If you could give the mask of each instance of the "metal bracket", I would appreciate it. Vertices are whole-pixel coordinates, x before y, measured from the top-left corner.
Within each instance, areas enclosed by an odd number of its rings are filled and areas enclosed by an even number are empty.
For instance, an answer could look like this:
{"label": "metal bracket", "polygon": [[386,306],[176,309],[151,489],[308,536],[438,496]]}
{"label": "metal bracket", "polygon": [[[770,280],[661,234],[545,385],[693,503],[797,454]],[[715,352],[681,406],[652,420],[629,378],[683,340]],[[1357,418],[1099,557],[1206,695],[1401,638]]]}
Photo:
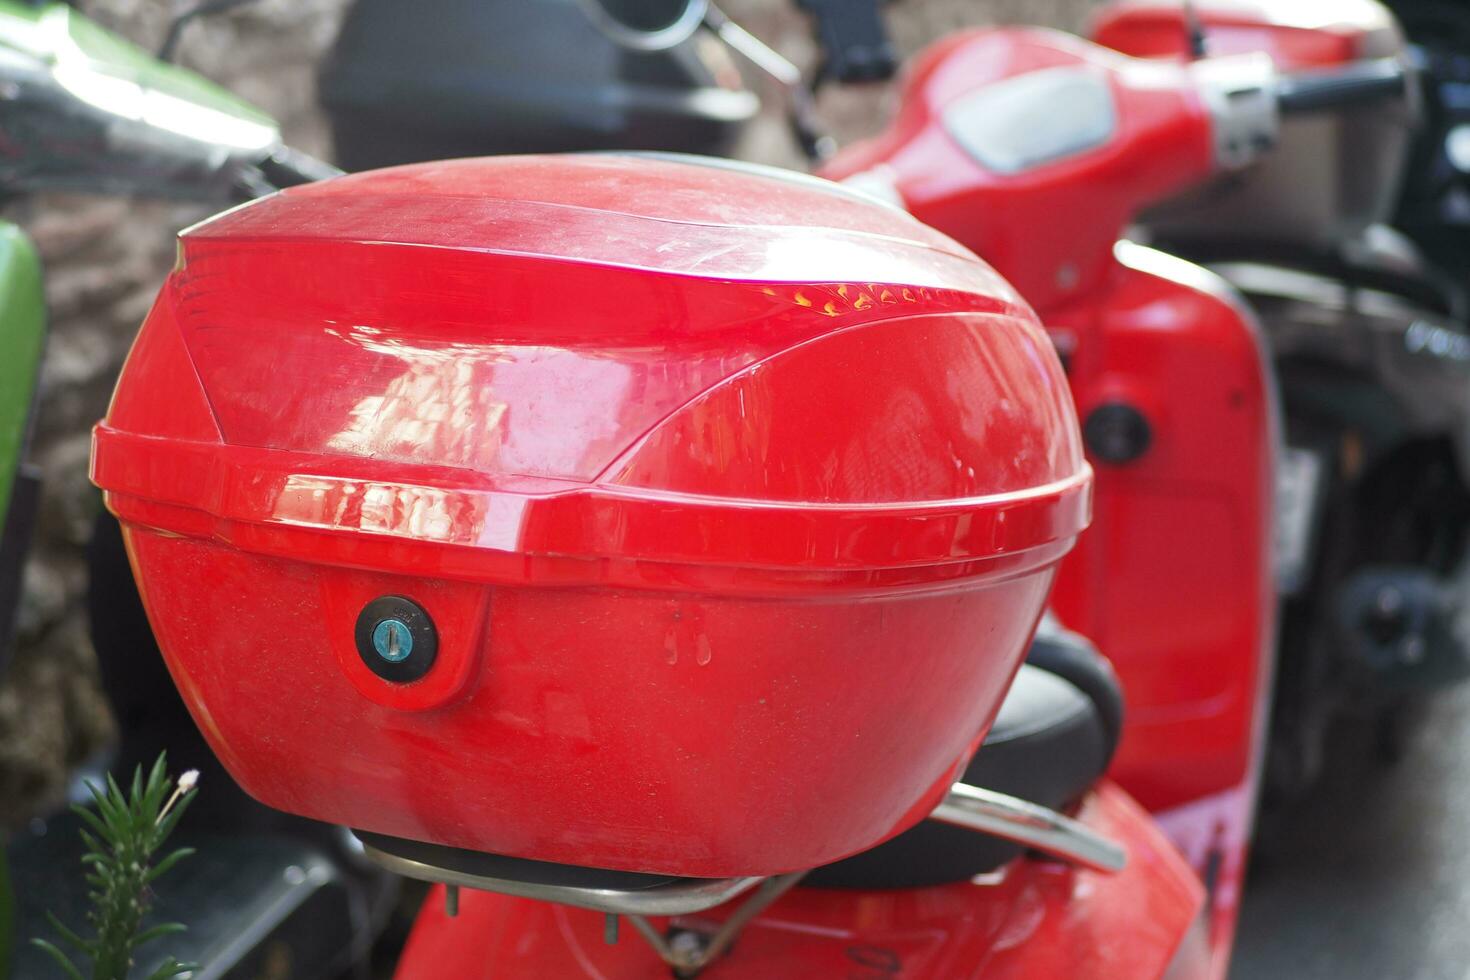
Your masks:
{"label": "metal bracket", "polygon": [[724,921],[716,932],[705,940],[685,943],[679,940],[696,937],[694,933],[684,932],[671,939],[660,933],[641,915],[630,916],[630,920],[640,934],[681,979],[694,977],[721,956],[743,929],[758,915],[794,886],[807,873],[803,871],[766,878],[753,895]]}
{"label": "metal bracket", "polygon": [[1099,872],[1112,873],[1122,870],[1126,863],[1126,851],[1118,844],[1096,833],[1081,823],[1054,811],[1018,798],[957,782],[929,818],[962,827],[1021,844],[1065,861]]}

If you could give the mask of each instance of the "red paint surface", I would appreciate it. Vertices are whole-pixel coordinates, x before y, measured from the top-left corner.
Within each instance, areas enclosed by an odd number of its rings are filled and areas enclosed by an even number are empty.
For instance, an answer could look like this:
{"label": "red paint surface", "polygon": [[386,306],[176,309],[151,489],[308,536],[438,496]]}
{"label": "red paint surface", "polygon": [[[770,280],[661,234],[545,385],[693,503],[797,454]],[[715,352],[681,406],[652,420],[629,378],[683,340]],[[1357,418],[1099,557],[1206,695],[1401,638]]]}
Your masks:
{"label": "red paint surface", "polygon": [[[94,477],[123,523],[143,597],[172,673],[210,743],[243,788],[277,808],[378,832],[546,861],[697,876],[771,873],[818,865],[871,845],[927,814],[987,727],[1017,665],[1061,557],[1088,519],[1090,482],[1064,377],[1044,333],[1011,289],[959,245],[902,215],[821,185],[668,162],[584,156],[459,162],[390,170],[290,191],[192,228],[95,438]],[[418,600],[439,626],[440,656],[422,681],[391,685],[362,665],[352,640],[358,611],[384,593]]]}
{"label": "red paint surface", "polygon": [[[1126,845],[1131,861],[1120,875],[1102,876],[1032,859],[1016,861],[984,884],[964,883],[931,888],[867,892],[794,889],[748,926],[728,954],[700,976],[707,978],[839,978],[926,980],[1032,980],[1057,977],[1084,980],[1203,980],[1205,966],[1180,945],[1204,900],[1196,877],[1140,809],[1117,789],[1104,783],[1089,800],[1081,816],[1092,828]],[[624,923],[617,945],[605,944],[601,914],[480,892],[462,891],[458,917],[445,917],[442,888],[427,897],[398,967],[397,980],[521,977],[616,980],[662,980],[670,973],[632,926]],[[679,927],[712,930],[734,905],[676,921]],[[661,931],[669,920],[652,920]]]}

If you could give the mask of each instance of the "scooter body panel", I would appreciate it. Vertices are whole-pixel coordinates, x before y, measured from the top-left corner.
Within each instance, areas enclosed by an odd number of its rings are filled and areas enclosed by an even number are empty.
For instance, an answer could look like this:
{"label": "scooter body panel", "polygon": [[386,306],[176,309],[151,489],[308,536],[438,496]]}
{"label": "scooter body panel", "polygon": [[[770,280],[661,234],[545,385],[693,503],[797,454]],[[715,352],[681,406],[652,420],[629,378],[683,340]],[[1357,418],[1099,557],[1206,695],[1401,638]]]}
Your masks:
{"label": "scooter body panel", "polygon": [[1220,974],[1228,961],[1252,829],[1268,705],[1276,609],[1271,543],[1276,423],[1273,392],[1255,322],[1222,280],[1198,266],[1130,243],[1119,243],[1116,275],[1098,297],[1044,317],[1063,348],[1070,347],[1069,375],[1081,418],[1096,420],[1127,405],[1147,422],[1149,443],[1135,459],[1109,462],[1091,454],[1097,473],[1096,522],[1060,571],[1052,606],[1067,625],[1088,636],[1111,658],[1123,682],[1129,711],[1111,774],[1159,818],[1162,826],[1212,888],[1212,946]]}
{"label": "scooter body panel", "polygon": [[1258,336],[1248,316],[1220,280],[1197,266],[1124,242],[1113,280],[1098,296],[1047,315],[1048,328],[1069,353],[1069,379],[1082,419],[1126,405],[1147,424],[1147,443],[1135,459],[1094,459],[1098,482],[1095,524],[1063,566],[1054,595],[1054,606],[1066,625],[1092,638],[1117,666],[1128,696],[1128,717],[1113,773],[1146,807],[1163,811],[1243,783],[1251,772],[1260,695],[1272,620],[1270,549],[1272,446],[1271,396]]}
{"label": "scooter body panel", "polygon": [[[1076,300],[1102,287],[1113,265],[1113,247],[1128,223],[1147,203],[1172,194],[1214,172],[1210,116],[1182,65],[1131,58],[1056,31],[1008,28],[960,32],[918,55],[890,127],[873,139],[845,149],[823,168],[822,175],[900,199],[917,218],[954,236],[993,264],[1038,311]],[[1046,122],[1059,102],[1085,103],[1090,112],[1077,118]],[[1105,119],[1106,127],[1087,120],[1093,116]],[[1044,134],[1030,134],[1043,121]]]}
{"label": "scooter body panel", "polygon": [[[916,980],[1067,978],[1186,978],[1206,975],[1190,932],[1204,901],[1199,882],[1145,813],[1118,788],[1105,783],[1088,799],[1081,819],[1128,848],[1130,864],[1119,875],[1103,876],[1026,858],[975,881],[930,888],[881,891],[840,891],[796,888],[745,928],[729,953],[701,974],[703,979],[843,977],[864,980],[894,977]],[[670,970],[627,923],[616,945],[605,942],[605,917],[593,912],[479,892],[462,894],[457,918],[445,915],[443,889],[435,889],[425,902],[396,973],[398,980],[458,977],[604,978],[610,980],[665,980]],[[661,931],[669,927],[709,931],[738,906],[740,900],[702,916],[652,922]]]}

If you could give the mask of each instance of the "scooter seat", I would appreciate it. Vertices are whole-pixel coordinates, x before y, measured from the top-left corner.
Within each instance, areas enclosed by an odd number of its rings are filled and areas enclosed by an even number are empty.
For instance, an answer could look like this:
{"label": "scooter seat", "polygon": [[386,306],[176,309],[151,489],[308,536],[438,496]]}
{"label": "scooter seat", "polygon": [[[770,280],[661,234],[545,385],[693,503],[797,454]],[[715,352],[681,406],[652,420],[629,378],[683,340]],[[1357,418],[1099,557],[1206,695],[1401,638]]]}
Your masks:
{"label": "scooter seat", "polygon": [[[1085,639],[1052,626],[1039,630],[1026,664],[1021,668],[986,739],[964,774],[963,782],[1024,799],[1052,809],[1063,809],[1077,801],[1106,770],[1117,744],[1122,718],[1122,693],[1110,666]],[[1022,852],[1021,846],[961,828],[928,821],[876,847],[812,872],[803,880],[805,886],[865,889],[919,887],[963,880],[996,869]]]}

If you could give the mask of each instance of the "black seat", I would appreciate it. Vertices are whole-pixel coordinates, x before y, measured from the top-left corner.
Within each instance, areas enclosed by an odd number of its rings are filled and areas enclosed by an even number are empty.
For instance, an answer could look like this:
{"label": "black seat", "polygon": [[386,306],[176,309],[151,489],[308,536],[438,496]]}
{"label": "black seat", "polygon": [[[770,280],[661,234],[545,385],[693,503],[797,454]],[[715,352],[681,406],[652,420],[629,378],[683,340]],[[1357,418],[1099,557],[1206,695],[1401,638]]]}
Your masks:
{"label": "black seat", "polygon": [[[1060,810],[1079,799],[1106,770],[1117,744],[1122,722],[1122,693],[1110,666],[1086,640],[1048,621],[1039,631],[986,739],[964,774],[962,781]],[[927,820],[884,844],[810,873],[802,883],[809,887],[864,888],[918,887],[963,880],[999,867],[1022,852],[1020,846],[960,828]]]}

